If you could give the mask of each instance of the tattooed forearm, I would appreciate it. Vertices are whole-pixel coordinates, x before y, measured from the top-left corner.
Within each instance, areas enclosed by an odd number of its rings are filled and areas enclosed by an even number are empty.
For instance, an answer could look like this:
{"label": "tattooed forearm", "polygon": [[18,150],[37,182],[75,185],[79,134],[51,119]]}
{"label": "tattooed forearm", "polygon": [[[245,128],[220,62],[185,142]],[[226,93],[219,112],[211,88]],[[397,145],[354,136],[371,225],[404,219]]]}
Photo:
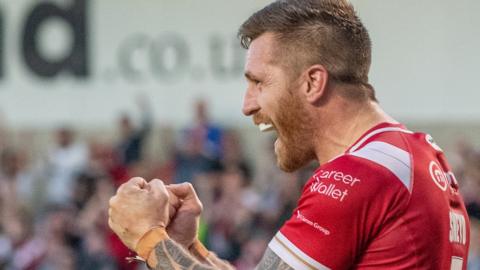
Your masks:
{"label": "tattooed forearm", "polygon": [[[210,265],[202,264],[198,261],[188,252],[181,247],[171,239],[167,239],[160,242],[155,248],[156,266],[152,269],[157,270],[212,270],[225,269],[227,270],[234,269],[229,263],[218,259],[212,252],[207,261]],[[293,268],[288,265],[271,250],[268,247],[261,261],[256,268],[256,270],[293,270]]]}
{"label": "tattooed forearm", "polygon": [[293,270],[293,268],[288,265],[269,248],[268,247],[262,259],[258,265],[257,264],[256,270],[268,270],[272,269],[279,270]]}
{"label": "tattooed forearm", "polygon": [[154,269],[157,270],[176,270],[180,269],[184,270],[190,269],[203,270],[207,270],[214,269],[207,266],[203,266],[197,261],[186,251],[177,244],[170,239],[165,240],[160,242],[155,248],[155,253],[157,261],[158,262]]}
{"label": "tattooed forearm", "polygon": [[191,255],[179,245],[169,238],[160,242],[155,248],[155,253],[157,264],[153,269],[156,270],[209,270],[222,269],[216,267],[208,266],[204,265],[199,262]]}

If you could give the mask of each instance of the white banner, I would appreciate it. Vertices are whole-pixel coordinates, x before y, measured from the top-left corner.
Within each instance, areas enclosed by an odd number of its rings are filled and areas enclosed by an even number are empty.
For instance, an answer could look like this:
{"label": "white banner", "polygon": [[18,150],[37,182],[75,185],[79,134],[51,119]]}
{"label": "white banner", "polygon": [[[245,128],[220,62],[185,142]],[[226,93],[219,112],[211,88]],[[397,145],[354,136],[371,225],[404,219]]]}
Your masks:
{"label": "white banner", "polygon": [[[121,112],[134,110],[136,96],[141,92],[148,96],[154,108],[157,122],[182,125],[191,119],[193,101],[199,97],[209,98],[211,113],[219,121],[239,125],[248,121],[240,114],[244,87],[243,70],[244,52],[236,38],[237,27],[253,12],[270,1],[181,0],[68,0],[62,1],[12,0],[0,0],[0,111],[12,127],[53,126],[64,123],[95,126],[112,123]],[[480,44],[479,17],[475,14],[480,8],[480,1],[462,0],[452,5],[450,1],[383,1],[379,0],[361,1],[353,1],[371,34],[374,46],[374,57],[371,80],[384,107],[396,117],[411,120],[433,120],[480,119],[480,107],[475,102],[480,96],[477,82]]]}

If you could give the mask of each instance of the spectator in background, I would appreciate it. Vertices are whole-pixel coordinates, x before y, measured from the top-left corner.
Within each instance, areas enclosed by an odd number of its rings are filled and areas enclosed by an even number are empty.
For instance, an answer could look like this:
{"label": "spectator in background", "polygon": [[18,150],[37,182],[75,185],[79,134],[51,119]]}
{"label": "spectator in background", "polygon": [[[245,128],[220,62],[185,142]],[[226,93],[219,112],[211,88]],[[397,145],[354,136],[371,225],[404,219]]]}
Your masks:
{"label": "spectator in background", "polygon": [[76,255],[78,252],[78,239],[75,234],[74,230],[75,218],[73,209],[62,205],[49,205],[38,236],[43,242],[40,246],[45,250],[37,269],[40,270],[55,270],[53,269],[71,270],[75,269]]}
{"label": "spectator in background", "polygon": [[203,148],[203,138],[196,133],[190,133],[188,137],[184,139],[180,149],[176,152],[175,159],[175,182],[179,183],[187,181],[192,182],[196,175],[204,173],[209,171],[219,163],[218,160],[213,159],[205,154],[202,150]]}
{"label": "spectator in background", "polygon": [[464,139],[460,139],[455,145],[455,150],[452,154],[453,166],[455,175],[460,184],[460,190],[465,202],[466,208],[470,216],[480,220],[480,196],[479,198],[480,191],[480,151],[474,147],[471,143]]}
{"label": "spectator in background", "polygon": [[471,243],[470,251],[467,270],[480,270],[480,220],[472,217],[471,222],[471,239],[470,243]]}
{"label": "spectator in background", "polygon": [[114,191],[114,186],[110,178],[100,176],[96,176],[92,192],[89,196],[85,196],[86,200],[84,206],[78,214],[77,219],[80,221],[76,223],[76,228],[77,234],[82,238],[77,269],[84,270],[94,270],[135,269],[136,264],[127,265],[125,258],[125,251],[122,247],[115,249],[114,247],[117,241],[112,243],[111,231],[107,229],[106,219],[107,215],[107,208],[109,197]]}
{"label": "spectator in background", "polygon": [[88,164],[89,154],[88,148],[85,143],[76,141],[74,131],[70,128],[65,126],[58,129],[55,134],[56,144],[48,153],[46,169],[46,176],[47,180],[46,187],[47,199],[48,203],[52,203],[65,204],[70,202],[72,191],[77,174],[86,168]]}
{"label": "spectator in background", "polygon": [[223,132],[221,127],[215,124],[210,120],[208,112],[208,106],[205,100],[200,99],[195,102],[194,106],[195,112],[195,121],[192,126],[192,128],[186,130],[187,134],[187,137],[193,136],[199,138],[201,142],[202,146],[202,150],[203,154],[210,158],[215,159],[220,159],[222,156],[222,140]]}
{"label": "spectator in background", "polygon": [[255,216],[260,199],[257,193],[251,187],[250,182],[245,173],[238,169],[232,169],[222,173],[219,180],[220,194],[211,210],[209,223],[211,224],[211,231],[209,231],[210,241],[212,250],[217,253],[223,258],[233,261],[239,257],[242,245],[248,239],[253,228]]}
{"label": "spectator in background", "polygon": [[0,185],[9,195],[11,200],[21,204],[24,206],[31,207],[33,197],[34,177],[27,167],[27,155],[24,151],[11,147],[6,147],[0,151]]}
{"label": "spectator in background", "polygon": [[137,129],[134,125],[129,115],[123,114],[120,118],[119,125],[121,137],[120,141],[117,146],[117,152],[120,164],[127,167],[141,160],[143,147],[145,141],[152,128],[152,112],[150,104],[145,96],[140,96],[137,100],[137,105],[141,113],[141,124]]}
{"label": "spectator in background", "polygon": [[223,129],[211,122],[208,115],[207,103],[202,99],[195,101],[194,108],[194,116],[195,122],[188,128],[183,131],[177,148],[175,160],[175,182],[191,182],[196,175],[217,168],[223,156],[222,142],[223,136]]}
{"label": "spectator in background", "polygon": [[241,140],[239,135],[237,131],[230,129],[223,132],[222,142],[221,144],[223,152],[223,156],[221,161],[226,170],[234,170],[238,169],[244,172],[246,178],[251,179],[251,169],[249,164],[246,159],[242,150]]}

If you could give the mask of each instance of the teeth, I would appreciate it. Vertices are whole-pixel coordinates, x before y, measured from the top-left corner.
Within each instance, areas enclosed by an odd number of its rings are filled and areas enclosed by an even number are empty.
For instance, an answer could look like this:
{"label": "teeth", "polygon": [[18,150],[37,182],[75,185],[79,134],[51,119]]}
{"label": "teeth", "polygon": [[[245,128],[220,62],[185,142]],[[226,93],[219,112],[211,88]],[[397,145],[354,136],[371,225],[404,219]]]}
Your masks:
{"label": "teeth", "polygon": [[273,130],[274,128],[272,124],[260,123],[259,126],[258,126],[261,132],[265,132]]}

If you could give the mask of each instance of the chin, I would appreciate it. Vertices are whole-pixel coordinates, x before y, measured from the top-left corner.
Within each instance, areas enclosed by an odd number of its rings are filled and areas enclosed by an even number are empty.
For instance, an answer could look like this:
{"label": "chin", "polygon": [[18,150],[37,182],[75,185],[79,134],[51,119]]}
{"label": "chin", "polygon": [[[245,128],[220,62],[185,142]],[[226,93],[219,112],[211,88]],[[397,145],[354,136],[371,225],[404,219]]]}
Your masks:
{"label": "chin", "polygon": [[279,162],[281,161],[278,161],[277,164],[279,168],[283,171],[287,173],[291,173],[296,171],[296,170],[300,169],[299,167],[297,168],[296,166],[292,166],[289,164],[284,164]]}
{"label": "chin", "polygon": [[290,173],[294,172],[300,169],[309,163],[310,159],[292,158],[292,155],[290,155],[286,154],[283,158],[282,155],[277,155],[277,165],[281,170],[285,172]]}
{"label": "chin", "polygon": [[275,152],[277,159],[277,166],[283,171],[289,173],[296,171],[300,169],[306,165],[312,160],[311,156],[308,151],[309,150],[298,147],[292,148],[287,145],[295,145],[300,146],[300,143],[292,143],[284,144],[282,140],[277,140],[275,146]]}

